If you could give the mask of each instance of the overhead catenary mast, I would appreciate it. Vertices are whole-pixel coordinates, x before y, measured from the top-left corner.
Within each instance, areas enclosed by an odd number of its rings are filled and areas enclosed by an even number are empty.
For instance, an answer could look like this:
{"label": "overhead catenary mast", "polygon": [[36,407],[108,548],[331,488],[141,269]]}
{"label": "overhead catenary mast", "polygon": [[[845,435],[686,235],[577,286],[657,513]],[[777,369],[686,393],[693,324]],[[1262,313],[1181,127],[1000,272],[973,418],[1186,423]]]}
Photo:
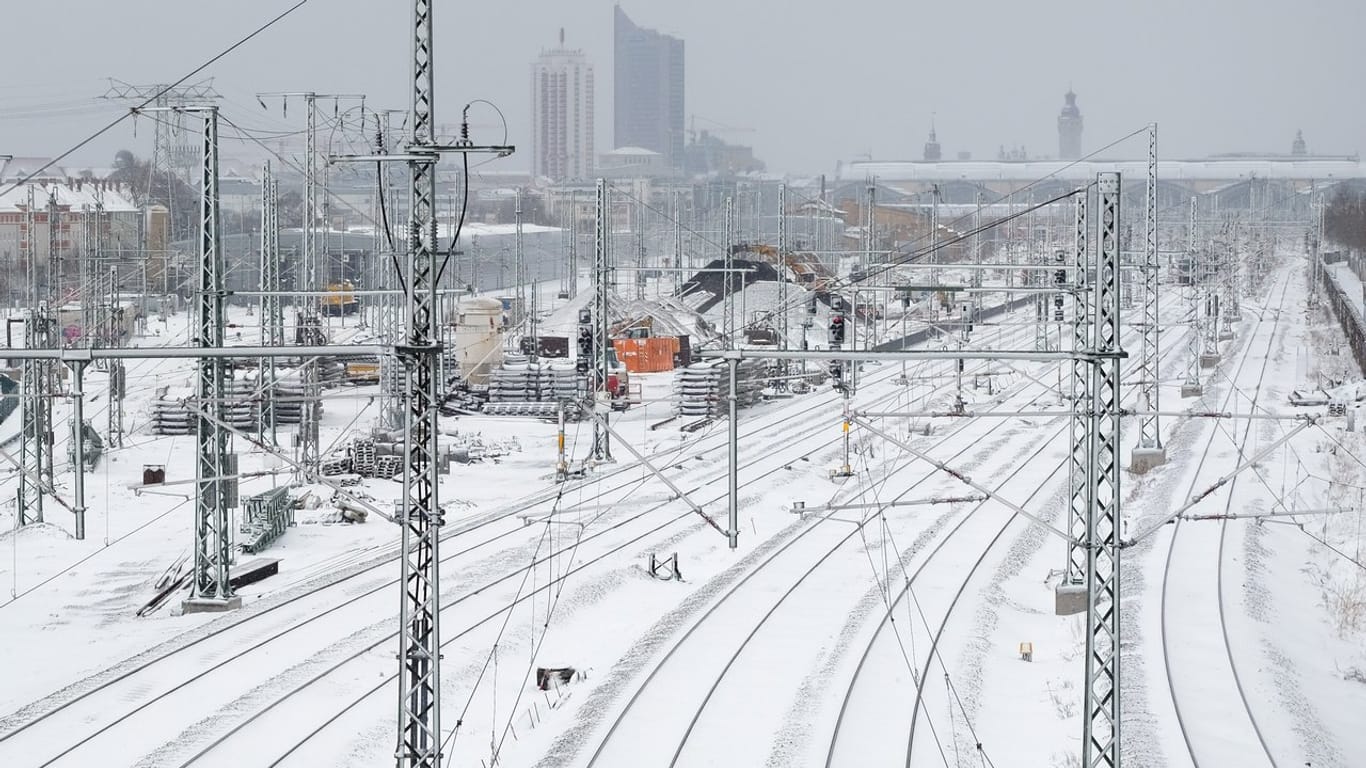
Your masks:
{"label": "overhead catenary mast", "polygon": [[[227,433],[223,426],[227,392],[225,359],[205,356],[198,361],[196,401],[199,412],[196,416],[197,456],[194,568],[190,596],[185,602],[185,610],[224,610],[240,606],[242,600],[234,595],[228,575],[231,559],[228,492],[237,470],[227,451]],[[201,349],[223,348],[225,327],[224,296],[225,263],[220,245],[218,107],[185,108],[203,116],[203,149],[200,182],[200,228],[195,340]]]}
{"label": "overhead catenary mast", "polygon": [[1137,361],[1141,401],[1146,413],[1138,418],[1140,422],[1138,443],[1131,454],[1130,470],[1141,474],[1166,462],[1166,453],[1161,441],[1159,409],[1160,405],[1159,368],[1159,307],[1157,241],[1157,126],[1154,122],[1149,127],[1147,179],[1145,189],[1145,234],[1141,268],[1143,317],[1141,331],[1141,350]]}
{"label": "overhead catenary mast", "polygon": [[440,582],[439,531],[444,519],[439,505],[436,459],[438,345],[435,341],[436,283],[438,277],[435,184],[438,157],[434,121],[433,0],[414,0],[409,161],[409,216],[406,283],[407,339],[398,349],[406,371],[404,431],[409,439],[404,479],[405,501],[402,515],[400,647],[398,765],[410,768],[437,768],[441,765],[439,587]]}
{"label": "overhead catenary mast", "polygon": [[[268,96],[282,99],[282,109],[287,111],[289,97],[302,98],[306,106],[306,146],[304,162],[304,186],[302,217],[302,241],[301,270],[295,273],[295,289],[309,292],[321,290],[319,241],[317,229],[324,186],[320,182],[318,134],[318,100],[332,100],[335,114],[342,100],[364,100],[364,94],[328,94],[306,91],[257,94],[258,101]],[[320,458],[319,426],[321,415],[320,395],[321,389],[317,360],[303,360],[299,374],[303,385],[303,399],[299,429],[299,457],[297,479],[301,481],[318,469]],[[305,299],[296,308],[296,343],[321,346],[326,344],[315,302]]]}
{"label": "overhead catenary mast", "polygon": [[[284,322],[281,295],[282,284],[279,245],[278,200],[278,188],[272,172],[271,164],[267,161],[262,168],[260,256],[261,265],[260,278],[260,321],[262,325],[262,345],[267,346],[280,346],[284,344]],[[278,446],[276,396],[277,388],[275,360],[272,356],[260,360],[260,395],[262,399],[262,410],[260,422],[260,437],[266,445]]]}
{"label": "overhead catenary mast", "polygon": [[1197,210],[1198,198],[1193,195],[1190,199],[1186,260],[1186,274],[1188,281],[1188,302],[1187,312],[1191,326],[1187,335],[1187,373],[1181,389],[1182,398],[1200,396],[1203,392],[1200,376],[1200,361],[1203,339],[1202,321],[1203,317],[1203,304],[1201,294],[1203,281],[1197,243]]}

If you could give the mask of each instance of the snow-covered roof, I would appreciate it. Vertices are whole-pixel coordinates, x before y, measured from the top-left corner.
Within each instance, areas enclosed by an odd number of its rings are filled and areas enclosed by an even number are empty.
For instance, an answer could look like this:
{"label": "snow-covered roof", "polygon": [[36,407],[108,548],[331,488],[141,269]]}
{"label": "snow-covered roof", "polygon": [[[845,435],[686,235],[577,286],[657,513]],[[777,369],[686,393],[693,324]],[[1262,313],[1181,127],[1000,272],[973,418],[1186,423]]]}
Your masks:
{"label": "snow-covered roof", "polygon": [[659,156],[662,154],[645,148],[633,146],[627,146],[614,149],[604,154],[604,156]]}
{"label": "snow-covered roof", "polygon": [[17,187],[6,192],[0,191],[0,212],[16,213],[28,204],[28,186],[33,186],[35,199],[39,208],[46,208],[50,193],[55,190],[59,205],[75,211],[87,208],[93,209],[101,201],[106,213],[123,213],[136,212],[140,209],[130,200],[113,187],[105,185],[102,191],[99,182],[79,182],[74,184],[56,183],[36,183]]}
{"label": "snow-covered roof", "polygon": [[[1049,177],[1075,181],[1093,180],[1097,173],[1117,171],[1126,176],[1147,178],[1147,160],[1048,161],[954,161],[932,162],[904,161],[857,161],[840,165],[837,176],[840,181],[861,181],[873,175],[881,181],[931,181],[964,180],[972,181],[1031,180]],[[1366,178],[1366,165],[1358,158],[1326,158],[1286,159],[1231,158],[1198,160],[1159,160],[1158,173],[1161,179],[1203,181],[1248,178],[1309,180],[1335,178]]]}

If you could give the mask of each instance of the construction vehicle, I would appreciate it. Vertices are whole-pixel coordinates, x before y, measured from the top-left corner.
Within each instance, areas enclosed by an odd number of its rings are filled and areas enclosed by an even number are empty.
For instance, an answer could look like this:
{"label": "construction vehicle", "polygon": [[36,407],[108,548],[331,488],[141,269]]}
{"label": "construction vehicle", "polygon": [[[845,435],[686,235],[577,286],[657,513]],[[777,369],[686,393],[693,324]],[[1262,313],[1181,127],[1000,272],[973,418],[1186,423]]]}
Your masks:
{"label": "construction vehicle", "polygon": [[376,384],[380,379],[380,365],[377,357],[369,356],[345,360],[344,365],[343,379],[348,383],[353,385]]}
{"label": "construction vehicle", "polygon": [[631,403],[630,380],[629,373],[626,367],[618,360],[615,349],[608,352],[608,367],[606,389],[610,402],[610,408],[615,411],[624,411],[628,409]]}
{"label": "construction vehicle", "polygon": [[324,315],[335,316],[341,316],[355,314],[359,308],[359,301],[353,292],[356,288],[349,279],[329,282],[326,288],[327,293],[319,301],[321,311]]}

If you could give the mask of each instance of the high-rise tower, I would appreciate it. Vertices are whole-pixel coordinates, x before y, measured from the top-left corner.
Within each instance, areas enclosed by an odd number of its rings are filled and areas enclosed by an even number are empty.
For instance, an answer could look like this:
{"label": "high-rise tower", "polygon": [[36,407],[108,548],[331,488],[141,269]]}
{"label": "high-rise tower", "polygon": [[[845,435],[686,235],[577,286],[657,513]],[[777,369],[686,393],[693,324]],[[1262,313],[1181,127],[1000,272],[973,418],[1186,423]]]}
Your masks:
{"label": "high-rise tower", "polygon": [[670,166],[679,167],[684,157],[684,44],[682,40],[634,25],[620,7],[616,5],[614,19],[614,147],[640,147],[661,153]]}
{"label": "high-rise tower", "polygon": [[594,135],[594,70],[582,51],[565,49],[564,30],[560,29],[558,48],[542,52],[532,67],[532,171],[534,176],[558,180],[591,178],[595,154]]}
{"label": "high-rise tower", "polygon": [[1082,155],[1081,140],[1083,125],[1083,118],[1076,104],[1076,94],[1069,89],[1065,96],[1065,104],[1057,120],[1059,140],[1059,158],[1065,160],[1073,160],[1080,159]]}

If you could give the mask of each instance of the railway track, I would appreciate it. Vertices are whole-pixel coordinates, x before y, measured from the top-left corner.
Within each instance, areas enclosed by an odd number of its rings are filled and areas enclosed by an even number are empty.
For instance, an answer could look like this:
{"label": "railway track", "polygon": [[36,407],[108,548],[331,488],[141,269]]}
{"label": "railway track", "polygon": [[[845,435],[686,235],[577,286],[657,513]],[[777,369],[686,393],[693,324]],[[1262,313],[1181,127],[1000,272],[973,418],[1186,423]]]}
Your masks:
{"label": "railway track", "polygon": [[[1194,767],[1278,765],[1256,718],[1244,680],[1238,668],[1228,627],[1224,572],[1227,560],[1224,551],[1231,531],[1227,519],[1216,525],[1192,525],[1177,519],[1172,528],[1163,567],[1160,591],[1160,634],[1165,677],[1186,753]],[[1247,341],[1223,398],[1222,410],[1256,409],[1271,358],[1290,277],[1283,275],[1278,308],[1271,323],[1259,322]],[[1221,432],[1213,426],[1194,470],[1185,496],[1189,499],[1208,478],[1202,476]],[[1265,350],[1254,380],[1243,375],[1258,340],[1257,336],[1265,337]],[[1223,511],[1232,511],[1238,480],[1236,476],[1216,493],[1223,495]],[[1250,419],[1236,445],[1236,461],[1244,459],[1252,428]],[[1236,691],[1241,708],[1238,715],[1229,715],[1229,691]],[[1210,617],[1217,617],[1217,632],[1210,632]],[[1215,578],[1210,579],[1211,553]]]}
{"label": "railway track", "polygon": [[[358,603],[378,593],[386,596],[394,581],[388,574],[376,581],[376,573],[392,555],[381,555],[379,561],[337,581],[302,592],[188,642],[179,647],[144,660],[34,717],[9,717],[8,721],[21,720],[20,726],[0,737],[0,755],[12,749],[29,755],[27,744],[52,744],[51,733],[69,733],[70,720],[81,721],[86,738],[61,742],[65,749],[47,752],[49,762],[72,759],[98,744],[114,740],[121,748],[134,747],[117,735],[159,712],[178,708],[176,702],[186,697],[202,678],[196,674],[206,658],[215,660],[223,675],[275,650],[288,649],[278,655],[285,660],[310,652],[297,631],[307,627],[311,636],[328,638],[367,613]],[[761,435],[775,426],[801,420],[801,413],[777,417],[751,416],[746,422],[749,437]],[[541,500],[469,525],[445,538],[464,536],[506,520],[538,503],[544,504],[547,499]],[[456,558],[526,529],[514,523],[486,539],[453,553],[448,550],[445,559]],[[594,493],[632,493],[641,483],[633,478],[610,489],[594,488]],[[809,426],[787,434],[789,444],[795,443],[822,427]],[[245,630],[233,630],[247,620],[277,612],[273,626],[254,620]],[[601,480],[632,472],[629,464],[583,485],[599,485]],[[175,673],[149,686],[144,678],[157,676],[170,667]],[[714,446],[700,450],[699,455],[721,450],[725,442],[719,439]],[[507,581],[526,568],[516,569],[497,581]],[[891,372],[867,377],[875,381],[890,378]],[[345,599],[329,605],[341,590]],[[670,521],[675,523],[691,514],[686,513]],[[146,744],[130,749],[135,753]],[[290,646],[303,641],[303,647]]]}
{"label": "railway track", "polygon": [[[983,502],[970,514],[964,516],[905,579],[900,590],[888,600],[880,620],[859,657],[841,701],[824,758],[826,767],[863,765],[863,755],[876,753],[878,764],[911,763],[916,755],[916,729],[923,718],[931,731],[933,761],[942,759],[959,745],[945,742],[955,738],[953,729],[941,734],[926,712],[926,690],[939,690],[937,684],[931,689],[930,668],[938,662],[946,677],[944,706],[951,712],[962,707],[955,690],[948,689],[948,668],[939,651],[958,604],[984,563],[1017,523],[1027,523],[1012,511],[1003,519],[977,514],[992,502]],[[1055,491],[1056,498],[1038,498],[1062,479],[1054,480],[1070,460],[1064,446],[1056,463],[1047,463],[1047,474],[1039,483],[1003,494],[1010,498],[1026,497],[1021,506],[1053,510],[1065,504],[1065,489]],[[942,575],[931,583],[958,585],[929,591],[922,599],[913,592],[931,566],[946,568],[963,575]],[[1071,425],[1066,417],[1056,417],[1034,429],[1057,429],[1042,446],[1056,446],[1056,437],[1067,433]],[[1162,355],[1162,361],[1176,366],[1176,352],[1182,345],[1172,343]],[[895,616],[904,601],[905,626],[897,626]],[[997,486],[997,490],[1016,481],[1017,468]],[[888,740],[895,733],[907,734],[898,742]],[[914,695],[895,695],[894,691],[913,691]]]}
{"label": "railway track", "polygon": [[[848,546],[878,515],[845,522],[847,530],[831,522],[833,515],[825,515],[799,532],[743,575],[664,653],[614,719],[587,765],[657,764],[702,764],[721,741],[728,760],[738,764],[763,764],[763,754],[754,754],[754,739],[744,739],[744,730],[765,734],[774,710],[766,699],[784,700],[784,691],[800,683],[799,675],[782,673],[809,667],[820,644],[804,643],[813,632],[805,601],[833,591],[837,605],[852,602],[865,588],[868,563],[865,554]],[[936,448],[955,447],[949,462],[976,450],[968,469],[988,457],[983,442],[1011,426],[1005,419],[988,425],[964,423],[936,442]],[[930,494],[962,486],[954,479],[910,458],[897,472],[915,464],[926,471],[894,498],[897,500],[928,483]],[[1024,458],[1037,439],[1016,430],[999,442]],[[844,578],[811,579],[821,569],[839,569]],[[1015,410],[1032,408],[1047,392],[1035,392]],[[696,685],[697,678],[713,681],[704,691]],[[772,604],[753,622],[757,606]],[[906,524],[917,517],[912,513],[898,523]],[[931,523],[941,526],[951,513]],[[736,720],[734,709],[739,708],[744,719]],[[743,634],[735,644],[736,627]],[[693,712],[687,723],[680,715]],[[666,748],[675,743],[671,756]],[[793,569],[778,567],[790,563]]]}
{"label": "railway track", "polygon": [[[792,573],[771,585],[760,579],[749,581],[786,551],[775,552],[736,584],[666,652],[615,719],[589,764],[617,765],[635,755],[634,764],[664,762],[670,739],[678,741],[668,765],[709,764],[707,755],[723,754],[728,762],[748,765],[793,758],[790,753],[779,757],[756,750],[754,734],[768,734],[781,725],[772,721],[778,712],[771,702],[799,699],[803,676],[796,671],[820,667],[819,657],[829,639],[824,625],[802,610],[806,602],[793,596],[816,596],[865,582],[867,562],[855,562],[864,572],[850,583],[834,578],[810,579],[818,569],[831,569],[841,562],[836,556],[872,518],[865,518],[850,532],[825,548],[807,542],[807,557],[796,562],[815,560],[788,586]],[[977,525],[985,518],[976,514],[991,502],[982,502],[969,512],[947,514],[919,532],[901,532],[917,544],[895,557],[901,567],[959,517],[927,557],[927,561],[944,552],[948,542],[975,541],[970,537],[954,537],[970,523]],[[1051,442],[1034,428],[1024,436],[1001,437],[991,445],[992,451],[1020,458],[1009,476],[995,485],[996,492],[1015,480],[1024,467],[1031,467]],[[732,647],[721,639],[737,620],[748,628],[747,615],[755,610],[754,602],[735,598],[750,591],[759,595],[782,594],[728,657],[715,651]],[[867,743],[856,739],[852,765],[883,764],[866,750]],[[1006,420],[993,420],[996,424],[984,434],[976,435],[950,462],[971,448],[987,443],[991,435],[1005,426]],[[1047,394],[1051,386],[1032,377],[1041,391],[1016,411],[1025,410]],[[713,680],[696,707],[698,678]],[[694,712],[681,737],[671,735],[681,729],[679,713]],[[856,595],[843,594],[836,599],[841,606],[859,602]],[[1051,478],[1051,474],[1029,494],[1031,501]],[[955,556],[941,559],[960,567],[965,558]],[[981,460],[979,456],[961,469],[969,472]],[[824,520],[798,534],[803,537],[816,530]],[[894,707],[884,706],[869,719],[886,722],[876,715]],[[933,474],[918,479],[914,487],[931,478]],[[1004,525],[987,549],[1006,531]],[[882,668],[891,676],[901,670]],[[644,710],[644,714],[633,714],[634,707]],[[835,535],[827,531],[824,544]],[[957,483],[943,476],[947,486]],[[710,615],[720,609],[721,618]]]}

